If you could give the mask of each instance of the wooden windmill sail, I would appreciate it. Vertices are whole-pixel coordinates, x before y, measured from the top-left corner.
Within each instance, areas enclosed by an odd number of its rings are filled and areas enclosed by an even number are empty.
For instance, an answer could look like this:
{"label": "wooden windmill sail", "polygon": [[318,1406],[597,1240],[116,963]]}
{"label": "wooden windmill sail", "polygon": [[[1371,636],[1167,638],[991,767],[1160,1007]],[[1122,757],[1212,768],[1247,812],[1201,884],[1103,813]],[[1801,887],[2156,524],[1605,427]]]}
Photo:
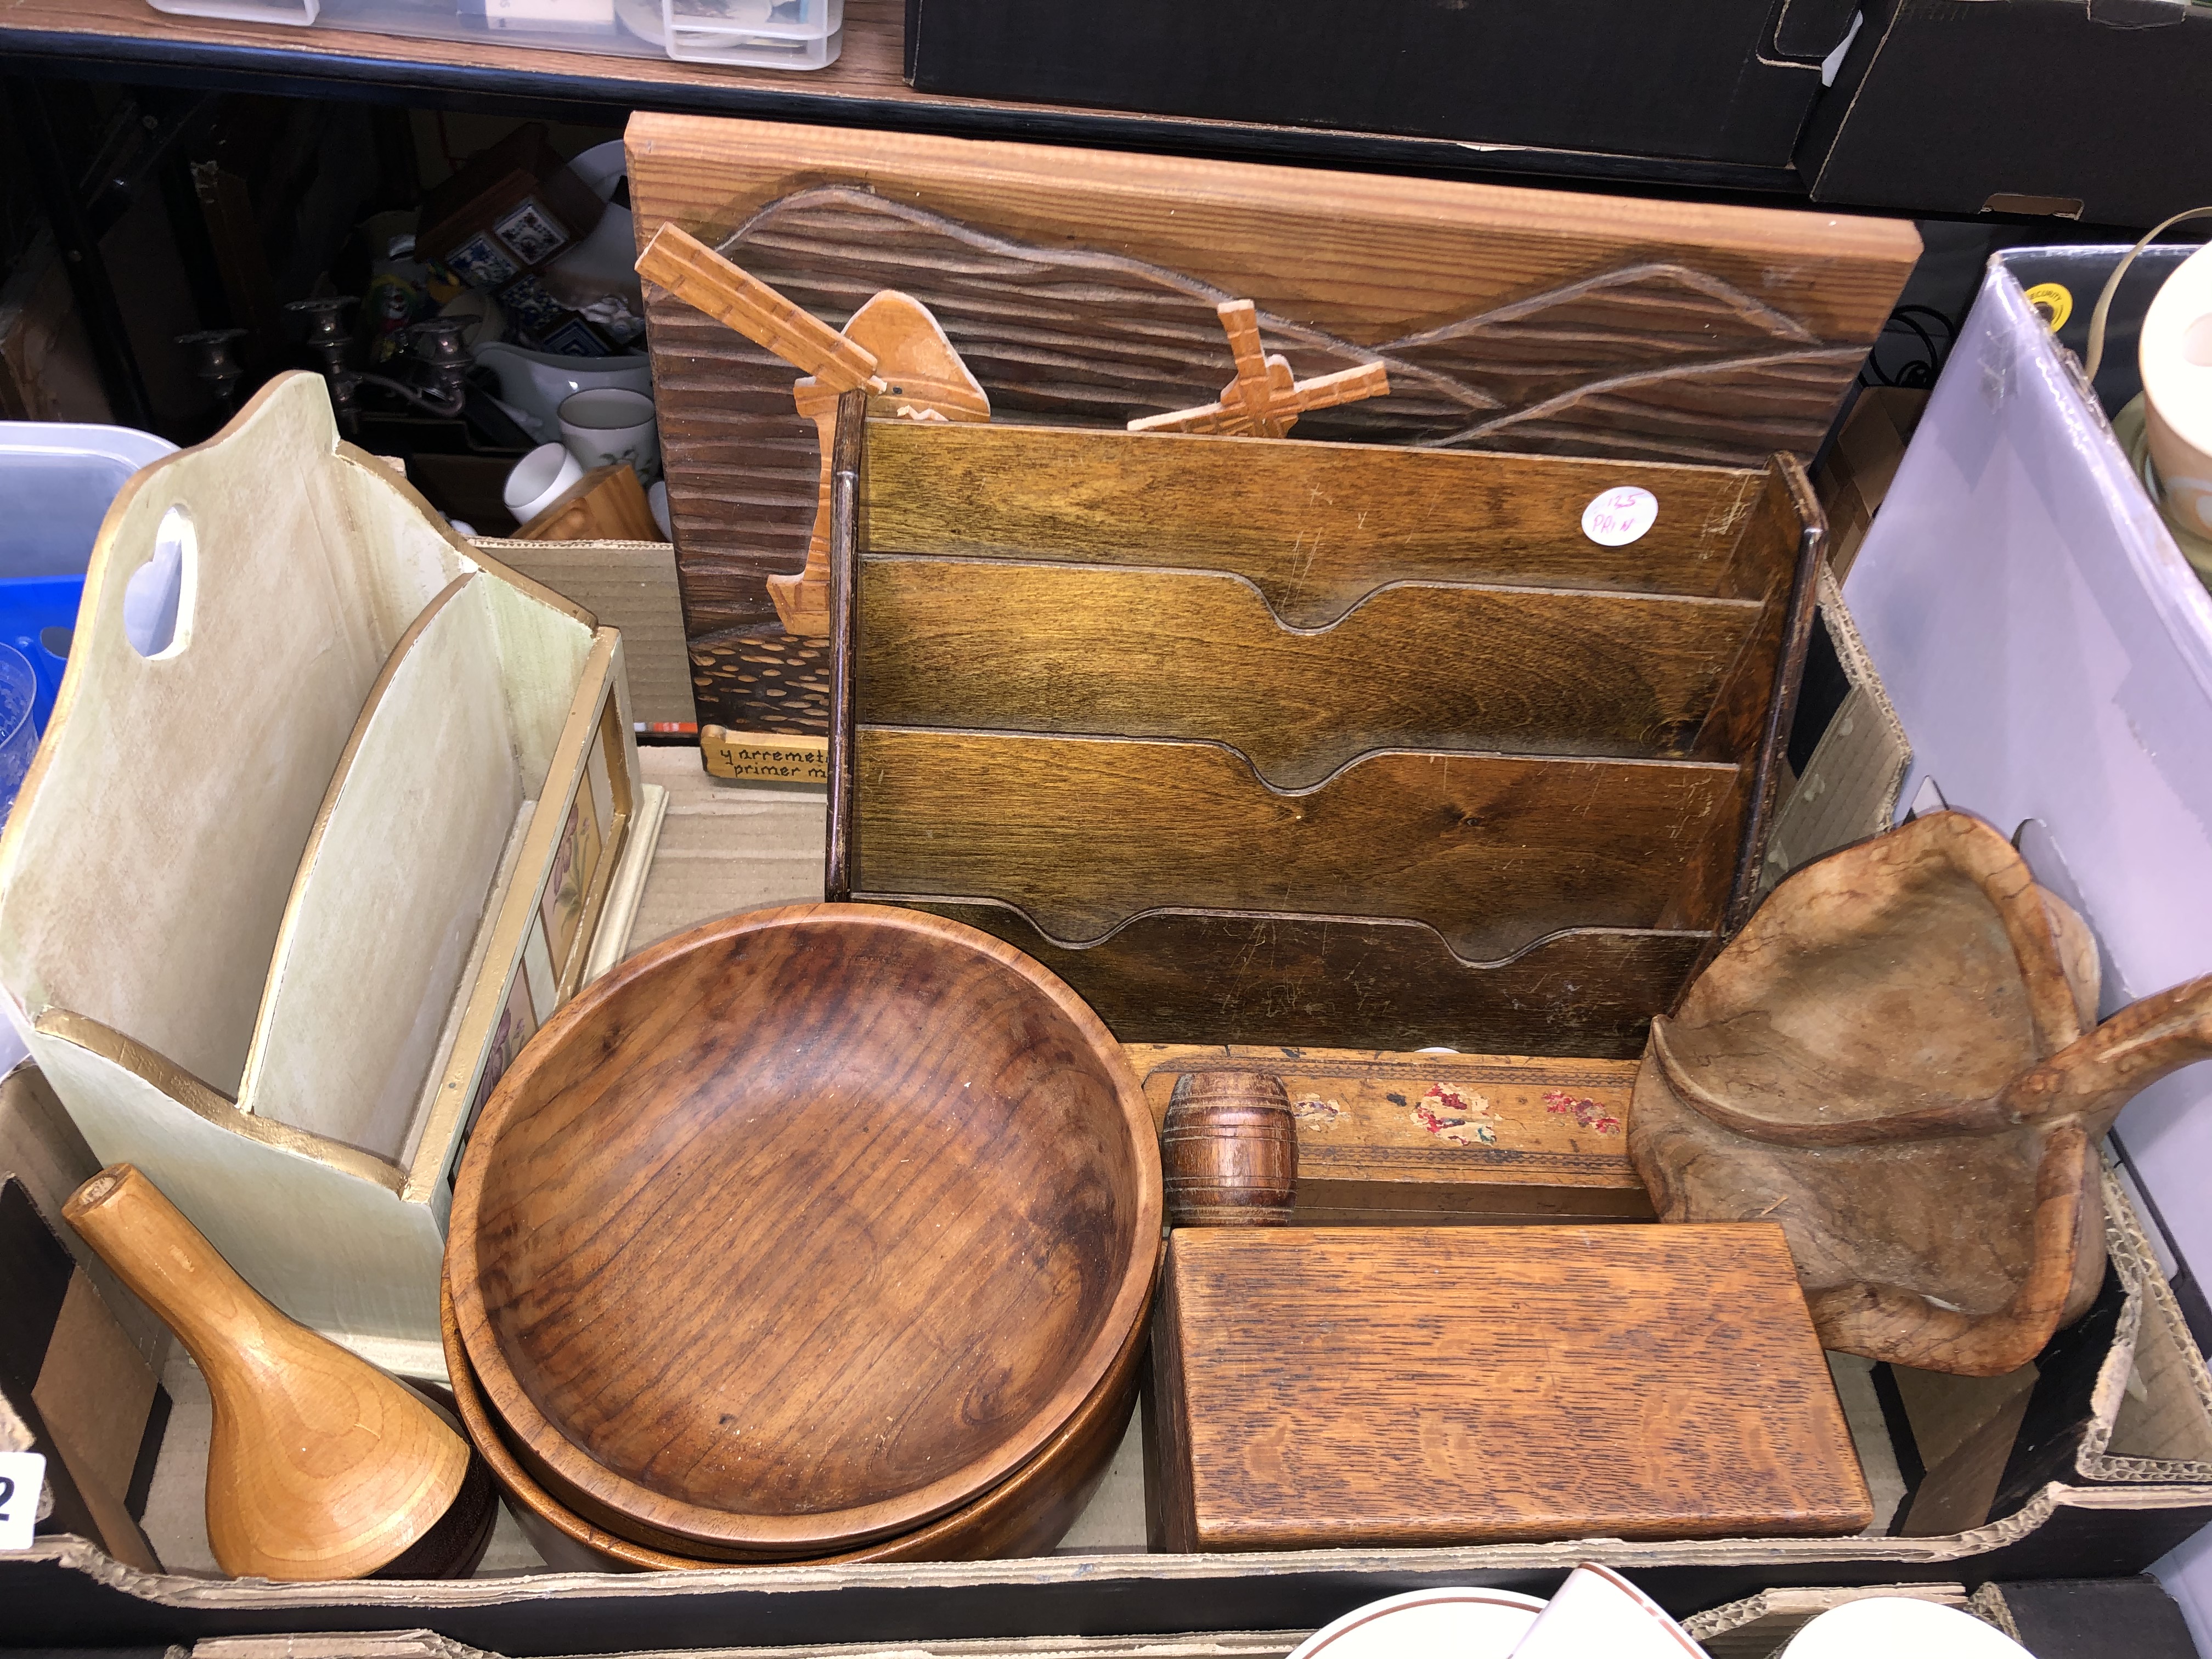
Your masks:
{"label": "wooden windmill sail", "polygon": [[1224,435],[1284,436],[1303,413],[1389,394],[1386,367],[1380,363],[1365,364],[1303,381],[1296,380],[1285,356],[1265,353],[1252,301],[1237,299],[1217,307],[1236,368],[1236,377],[1214,403],[1129,421],[1131,432],[1176,432]]}
{"label": "wooden windmill sail", "polygon": [[989,400],[925,305],[894,289],[879,291],[856,312],[841,333],[674,225],[663,225],[636,263],[639,273],[804,372],[793,388],[795,408],[818,428],[819,473],[817,510],[805,567],[799,574],[770,576],[768,586],[787,633],[809,637],[827,638],[830,628],[828,548],[831,441],[838,397],[847,391],[866,390],[872,414],[921,420],[988,422]]}

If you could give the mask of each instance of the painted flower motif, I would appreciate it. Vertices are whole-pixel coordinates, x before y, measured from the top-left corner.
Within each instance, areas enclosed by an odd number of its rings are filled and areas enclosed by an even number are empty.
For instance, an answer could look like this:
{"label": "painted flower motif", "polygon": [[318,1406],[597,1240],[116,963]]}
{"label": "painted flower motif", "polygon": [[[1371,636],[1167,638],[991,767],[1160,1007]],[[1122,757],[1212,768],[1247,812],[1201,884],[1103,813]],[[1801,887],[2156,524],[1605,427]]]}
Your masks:
{"label": "painted flower motif", "polygon": [[1486,1097],[1477,1094],[1471,1097],[1464,1095],[1453,1085],[1440,1082],[1432,1085],[1422,1098],[1437,1103],[1437,1109],[1465,1112],[1472,1115],[1491,1115],[1491,1106]]}
{"label": "painted flower motif", "polygon": [[1316,1127],[1327,1127],[1333,1124],[1343,1115],[1344,1109],[1337,1101],[1308,1094],[1292,1102],[1292,1109],[1296,1117],[1312,1122]]}
{"label": "painted flower motif", "polygon": [[1620,1133],[1623,1126],[1619,1119],[1607,1114],[1595,1101],[1558,1091],[1549,1091],[1542,1096],[1547,1110],[1552,1114],[1571,1116],[1578,1127],[1600,1134]]}
{"label": "painted flower motif", "polygon": [[[1429,1133],[1455,1144],[1496,1146],[1498,1139],[1492,1126],[1475,1120],[1491,1115],[1491,1103],[1481,1094],[1465,1095],[1450,1084],[1440,1083],[1432,1085],[1419,1103],[1411,1105],[1411,1116]],[[1404,1097],[1395,1094],[1389,1097],[1404,1105]]]}

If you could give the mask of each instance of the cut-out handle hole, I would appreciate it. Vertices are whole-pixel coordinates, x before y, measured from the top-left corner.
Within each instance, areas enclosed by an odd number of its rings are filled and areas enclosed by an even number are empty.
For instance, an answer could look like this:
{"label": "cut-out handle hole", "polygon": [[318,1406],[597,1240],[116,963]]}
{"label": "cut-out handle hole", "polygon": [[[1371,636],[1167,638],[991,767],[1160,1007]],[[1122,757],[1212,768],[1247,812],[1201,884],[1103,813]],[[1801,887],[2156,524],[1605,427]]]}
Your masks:
{"label": "cut-out handle hole", "polygon": [[140,656],[153,659],[179,654],[189,641],[191,599],[196,586],[197,540],[191,517],[184,506],[170,507],[158,525],[153,556],[130,576],[125,586],[123,622],[127,640]]}
{"label": "cut-out handle hole", "polygon": [[2181,348],[2183,357],[2192,365],[2202,368],[2212,368],[2212,313],[2209,313],[2196,320],[2184,331]]}
{"label": "cut-out handle hole", "polygon": [[57,659],[66,659],[73,642],[73,627],[64,625],[52,625],[42,629],[39,636],[39,642],[45,651]]}

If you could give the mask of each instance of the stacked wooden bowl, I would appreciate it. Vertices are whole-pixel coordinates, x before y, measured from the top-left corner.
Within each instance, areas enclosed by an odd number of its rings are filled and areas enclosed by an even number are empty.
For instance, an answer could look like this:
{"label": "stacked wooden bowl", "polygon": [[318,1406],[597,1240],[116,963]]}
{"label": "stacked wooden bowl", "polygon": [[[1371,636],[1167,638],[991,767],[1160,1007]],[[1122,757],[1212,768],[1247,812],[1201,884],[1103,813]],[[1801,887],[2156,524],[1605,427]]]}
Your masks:
{"label": "stacked wooden bowl", "polygon": [[650,1568],[799,1560],[960,1559],[1048,1549],[1079,1510],[1124,1431],[1133,1396],[1160,1242],[1161,1182],[1151,1114],[1112,1035],[1064,984],[1016,950],[957,922],[885,907],[823,904],[752,914],[704,925],[629,960],[565,1007],[530,1043],[489,1100],[458,1171],[447,1256],[446,1352],[464,1419],[527,1528],[561,1562]]}

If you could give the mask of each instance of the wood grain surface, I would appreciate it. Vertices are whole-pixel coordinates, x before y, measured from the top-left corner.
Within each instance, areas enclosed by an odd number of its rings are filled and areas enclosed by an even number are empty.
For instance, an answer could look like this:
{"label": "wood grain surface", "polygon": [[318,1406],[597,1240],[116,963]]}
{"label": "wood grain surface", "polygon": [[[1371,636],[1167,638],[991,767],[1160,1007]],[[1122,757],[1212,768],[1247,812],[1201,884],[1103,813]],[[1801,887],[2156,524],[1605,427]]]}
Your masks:
{"label": "wood grain surface", "polygon": [[549,1022],[501,1081],[465,1153],[455,1195],[447,1273],[461,1335],[485,1395],[535,1475],[594,1524],[655,1547],[738,1559],[832,1554],[914,1529],[973,1499],[1034,1458],[1093,1394],[1141,1317],[1151,1287],[1162,1190],[1152,1118],[1113,1039],[1066,987],[999,942],[936,918],[872,908],[801,906],[708,922],[624,963]]}
{"label": "wood grain surface", "polygon": [[1717,917],[1722,935],[1741,925],[1759,890],[1774,805],[1810,637],[1826,523],[1802,467],[1790,457],[1777,456],[1751,505],[1745,532],[1737,544],[1734,581],[1764,592],[1766,606],[1723,678],[1692,749],[1698,758],[1735,760],[1741,765],[1730,803],[1715,819],[1674,908],[1662,920],[1668,925],[1702,925],[1697,919]]}
{"label": "wood grain surface", "polygon": [[1758,602],[1431,585],[1386,587],[1325,631],[1302,634],[1279,627],[1258,592],[1237,577],[1191,572],[885,556],[864,561],[858,586],[859,664],[868,721],[888,725],[1210,740],[1236,748],[1275,789],[1308,788],[1370,750],[1406,748],[1650,758],[1686,757],[1723,677],[1761,613]]}
{"label": "wood grain surface", "polygon": [[1987,1376],[2017,1369],[2089,1305],[2105,1274],[2097,1144],[2127,1098],[2172,1070],[2212,1054],[2212,975],[2142,1000],[2094,1026],[2099,983],[2094,944],[2078,916],[2040,887],[2002,834],[1965,813],[1938,812],[1804,866],[1785,879],[1692,987],[1673,1019],[1656,1021],[1636,1086],[1632,1151],[1665,1218],[1688,1222],[1770,1215],[1784,1226],[1826,1345],[1912,1367]]}
{"label": "wood grain surface", "polygon": [[[1789,457],[1751,476],[1727,544],[1687,562],[1731,599],[1514,590],[1402,582],[1374,594],[1330,629],[1289,630],[1261,602],[1268,575],[1214,575],[1243,599],[1255,684],[1230,694],[1212,607],[1188,600],[1146,607],[1139,582],[1207,585],[1202,574],[969,551],[948,556],[882,550],[874,535],[929,485],[923,469],[887,482],[877,438],[919,455],[936,442],[870,424],[856,575],[858,648],[871,653],[870,615],[888,624],[895,644],[868,658],[841,728],[851,732],[855,832],[832,847],[833,892],[937,907],[979,904],[1022,914],[981,922],[1030,948],[1094,950],[1151,909],[1184,913],[1164,927],[1224,942],[1254,921],[1305,914],[1358,927],[1412,920],[1436,930],[1433,943],[1409,934],[1357,967],[1368,1008],[1432,1009],[1427,993],[1378,986],[1376,970],[1493,969],[1547,935],[1579,927],[1705,932],[1706,955],[1755,884],[1820,544],[1818,508]],[[1322,1042],[1400,1041],[1316,1008],[1304,988],[1314,965],[1275,948],[1210,963],[1228,981],[1183,979],[1180,1013],[1170,1001],[1180,970],[1138,961],[1133,933],[1066,969],[1124,1037]],[[1723,606],[1747,623],[1703,646],[1696,732],[1668,741],[1725,771],[1696,781],[1666,758],[1620,758],[1619,713],[1662,700],[1635,653],[1668,632],[1594,655],[1564,627],[1548,653],[1525,625],[1540,606]],[[1055,476],[1062,499],[1125,490],[1121,463],[1145,447],[1270,457],[1305,449],[1383,478],[1441,459],[1510,482],[1557,463],[1291,442],[1111,436],[1066,451],[1091,468]],[[1560,1030],[1532,1036],[1522,1019],[1469,1047],[1618,1054],[1623,997],[1654,988],[1639,950],[1626,985],[1578,981],[1580,997],[1608,1012],[1572,1029],[1603,1034],[1595,1049]],[[1401,685],[1407,719],[1456,711],[1469,723],[1510,720],[1495,753],[1473,752],[1474,732],[1425,731],[1433,749],[1399,743],[1362,702]],[[1609,696],[1611,739],[1574,736],[1581,711]],[[1249,482],[1228,471],[1209,513],[1226,524]],[[895,725],[872,712],[878,692],[915,724]],[[965,684],[962,730],[939,711]],[[902,620],[926,613],[958,650]],[[1331,951],[1325,933],[1302,937],[1302,949]],[[1218,932],[1196,917],[1231,912]],[[1097,833],[1108,801],[1115,834]]]}
{"label": "wood grain surface", "polygon": [[1401,918],[1429,923],[1465,959],[1500,959],[1563,927],[1650,927],[1673,896],[1712,813],[1729,798],[1735,769],[1698,763],[1611,761],[1391,752],[1368,755],[1305,793],[1270,791],[1242,757],[1213,744],[863,727],[855,733],[854,890],[996,900],[1020,908],[1044,933],[1069,945],[1096,941],[1146,910],[1176,907]]}
{"label": "wood grain surface", "polygon": [[1778,1226],[1354,1230],[1182,1229],[1173,1233],[1154,1335],[1155,1548],[1208,1551],[1455,1544],[1506,1540],[1728,1537],[1848,1534],[1869,1524],[1872,1505]]}
{"label": "wood grain surface", "polygon": [[1176,431],[1283,438],[1304,414],[1389,394],[1388,368],[1375,362],[1298,380],[1282,354],[1268,352],[1257,325],[1256,307],[1243,299],[1221,302],[1215,308],[1226,336],[1236,372],[1217,400],[1194,407],[1133,419],[1127,424],[1131,431]]}
{"label": "wood grain surface", "polygon": [[1699,736],[1698,752],[1705,757],[1734,758],[1745,767],[1738,783],[1739,838],[1731,858],[1722,920],[1723,935],[1741,927],[1758,899],[1778,786],[1784,772],[1818,602],[1819,575],[1826,539],[1826,520],[1803,468],[1794,457],[1778,454],[1767,476],[1749,528],[1738,545],[1738,569],[1747,574],[1753,559],[1769,571],[1766,614],[1747,641]]}
{"label": "wood grain surface", "polygon": [[[1774,550],[1764,541],[1737,557],[1747,517],[1764,488],[1762,474],[1739,469],[1467,454],[1383,446],[994,426],[875,425],[870,428],[866,550],[1223,570],[1250,580],[1286,626],[1326,628],[1386,582],[1456,581],[1760,599],[1772,585]],[[1601,492],[1628,485],[1650,489],[1660,504],[1652,530],[1624,547],[1605,547],[1583,534],[1582,514]]]}
{"label": "wood grain surface", "polygon": [[[1370,345],[1474,307],[1555,288],[1631,249],[1694,253],[1720,277],[1819,336],[1871,340],[1918,251],[1918,239],[1904,222],[1200,159],[770,122],[639,112],[627,129],[629,171],[641,239],[672,217],[712,245],[792,190],[838,179],[860,190],[953,216],[988,216],[1005,234],[1062,248],[1088,245],[1179,268],[1267,313],[1302,304],[1313,323]],[[1220,325],[1209,312],[1204,321],[1218,354]]]}
{"label": "wood grain surface", "polygon": [[1156,1117],[1164,1120],[1174,1091],[1188,1074],[1255,1073],[1280,1079],[1297,1135],[1293,1218],[1298,1225],[1506,1224],[1562,1218],[1651,1219],[1653,1212],[1629,1156],[1626,1130],[1637,1065],[1619,1060],[1215,1045],[1135,1044],[1126,1048]]}
{"label": "wood grain surface", "polygon": [[878,363],[874,355],[696,240],[678,224],[663,222],[647,240],[636,263],[638,274],[819,382],[825,390],[839,392],[867,387],[875,380]]}
{"label": "wood grain surface", "polygon": [[[205,1378],[215,1406],[205,1489],[208,1541],[225,1573],[278,1580],[322,1580],[369,1576],[432,1544],[439,1559],[410,1560],[418,1576],[465,1575],[482,1554],[492,1517],[467,1442],[420,1396],[336,1344],[289,1319],[249,1286],[143,1172],[125,1163],[103,1170],[70,1198],[63,1214],[120,1279],[177,1334]],[[457,1528],[445,1524],[462,1509],[473,1509]]]}
{"label": "wood grain surface", "polygon": [[[1774,449],[1810,455],[1918,252],[1903,223],[1015,143],[639,113],[629,126],[630,179],[641,238],[672,219],[825,320],[840,324],[880,288],[897,288],[928,306],[1002,417],[1108,426],[1216,398],[1224,379],[1218,305],[1250,298],[1265,338],[1302,379],[1382,361],[1392,395],[1305,416],[1300,435],[1757,465]],[[656,393],[695,645],[772,617],[766,575],[799,569],[813,514],[816,434],[789,407],[787,368],[658,289],[648,289]]]}
{"label": "wood grain surface", "polygon": [[[813,1559],[813,1564],[1009,1559],[1048,1553],[1081,1515],[1126,1434],[1145,1369],[1149,1333],[1141,1323],[1133,1329],[1104,1378],[1059,1433],[1014,1474],[972,1501],[916,1530],[834,1556]],[[510,1445],[477,1384],[447,1295],[441,1298],[445,1347],[458,1414],[501,1490],[519,1514],[529,1515],[524,1530],[553,1567],[568,1566],[568,1553],[581,1552],[574,1565],[588,1570],[710,1570],[732,1563],[649,1547],[598,1526],[560,1502],[534,1476]]]}
{"label": "wood grain surface", "polygon": [[717,710],[732,724],[725,728],[756,733],[827,738],[829,729],[828,641],[786,634],[778,623],[722,633],[711,641],[689,647],[690,689],[702,724],[717,724],[711,715]]}
{"label": "wood grain surface", "polygon": [[[979,422],[989,420],[989,403],[927,308],[903,294],[884,289],[869,299],[847,322],[843,337],[874,356],[880,374],[868,380],[869,406],[886,418]],[[787,633],[824,639],[831,633],[828,562],[832,507],[832,465],[839,403],[824,385],[803,381],[794,386],[794,408],[814,422],[822,464],[816,517],[803,572],[796,578],[778,574],[769,579],[769,593]]]}
{"label": "wood grain surface", "polygon": [[1632,1058],[1641,1053],[1653,1011],[1673,1006],[1711,937],[1686,930],[1577,929],[1553,936],[1498,964],[1469,964],[1425,924],[1367,918],[1176,911],[1139,915],[1095,945],[1069,948],[1043,935],[1020,911],[1003,903],[857,895],[856,898],[894,902],[956,919],[1005,940],[1040,962],[1078,992],[1125,1042],[1352,1045],[1378,1042],[1405,1051],[1437,1044],[1471,1052]]}

